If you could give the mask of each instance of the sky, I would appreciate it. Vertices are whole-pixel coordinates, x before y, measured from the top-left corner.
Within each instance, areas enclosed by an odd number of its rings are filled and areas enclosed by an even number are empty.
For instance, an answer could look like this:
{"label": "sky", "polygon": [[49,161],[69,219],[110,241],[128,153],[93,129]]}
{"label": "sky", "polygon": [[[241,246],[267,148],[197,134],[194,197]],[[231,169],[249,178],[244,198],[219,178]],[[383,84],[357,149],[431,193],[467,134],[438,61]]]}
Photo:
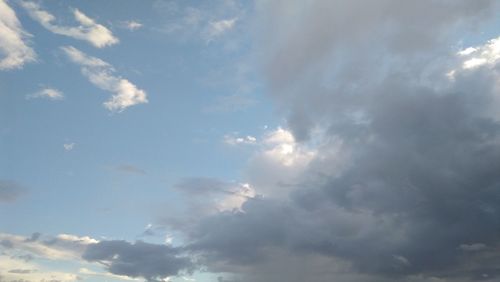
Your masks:
{"label": "sky", "polygon": [[500,275],[500,4],[493,0],[356,1],[340,0],[217,0],[211,1],[133,0],[84,1],[0,0],[0,282],[144,281],[255,282],[376,282],[380,281],[429,282],[499,281]]}

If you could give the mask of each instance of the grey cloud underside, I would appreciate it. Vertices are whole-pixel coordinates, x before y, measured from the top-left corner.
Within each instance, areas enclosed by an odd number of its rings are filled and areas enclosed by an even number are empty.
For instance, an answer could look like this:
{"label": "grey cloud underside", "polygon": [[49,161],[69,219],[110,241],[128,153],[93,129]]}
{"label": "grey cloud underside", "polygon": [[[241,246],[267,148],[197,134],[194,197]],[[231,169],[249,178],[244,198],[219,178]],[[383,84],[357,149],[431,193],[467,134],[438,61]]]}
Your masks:
{"label": "grey cloud underside", "polygon": [[89,245],[82,256],[85,260],[93,262],[99,262],[106,266],[107,269],[110,273],[132,277],[140,277],[144,278],[148,281],[159,281],[166,277],[174,276],[178,274],[182,271],[189,271],[193,266],[192,261],[188,258],[181,255],[181,251],[177,248],[165,245],[152,244],[139,241],[133,243],[117,240],[112,241],[102,241],[96,244]]}

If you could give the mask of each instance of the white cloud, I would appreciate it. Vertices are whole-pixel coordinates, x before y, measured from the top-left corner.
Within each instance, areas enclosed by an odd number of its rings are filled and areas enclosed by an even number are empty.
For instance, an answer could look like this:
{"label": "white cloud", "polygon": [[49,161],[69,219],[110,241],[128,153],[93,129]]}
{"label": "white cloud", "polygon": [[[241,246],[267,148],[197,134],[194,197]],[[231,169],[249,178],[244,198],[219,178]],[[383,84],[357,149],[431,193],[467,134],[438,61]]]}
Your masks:
{"label": "white cloud", "polygon": [[4,70],[20,68],[25,64],[36,60],[36,53],[32,48],[28,46],[27,39],[31,35],[22,29],[22,27],[14,11],[4,0],[0,0],[0,70]]}
{"label": "white cloud", "polygon": [[240,137],[235,134],[228,134],[224,136],[223,140],[225,144],[232,145],[241,145],[245,144],[247,145],[256,144],[257,140],[256,137],[251,136],[249,135]]}
{"label": "white cloud", "polygon": [[36,3],[32,2],[24,1],[20,3],[28,12],[30,16],[48,30],[56,34],[67,36],[75,39],[87,41],[98,48],[109,46],[119,42],[118,38],[115,37],[109,29],[102,25],[97,23],[91,18],[87,16],[82,12],[77,9],[73,9],[73,15],[75,19],[80,25],[75,27],[61,26],[54,23],[56,20],[55,16],[44,10]]}
{"label": "white cloud", "polygon": [[217,21],[213,21],[209,22],[208,27],[205,33],[206,40],[209,42],[222,35],[232,29],[233,29],[237,21],[237,18],[234,18],[230,19],[226,19]]}
{"label": "white cloud", "polygon": [[279,198],[286,197],[295,184],[299,181],[313,160],[317,159],[317,150],[309,148],[308,144],[298,143],[290,131],[283,128],[279,127],[273,130],[268,130],[257,144],[258,148],[254,154],[250,159],[244,171],[244,180],[255,187],[256,193],[268,197]]}
{"label": "white cloud", "polygon": [[484,65],[492,66],[496,64],[500,58],[500,37],[498,37],[488,41],[487,43],[481,46],[469,47],[465,49],[458,52],[458,55],[465,58],[462,64],[462,69],[474,69]]}
{"label": "white cloud", "polygon": [[74,143],[67,143],[63,144],[63,146],[65,151],[69,151],[73,150],[75,145],[77,144]]}
{"label": "white cloud", "polygon": [[90,82],[99,88],[114,93],[114,94],[108,101],[104,102],[104,106],[109,110],[115,112],[120,112],[131,106],[148,102],[146,92],[140,89],[135,85],[126,79],[114,75],[115,69],[109,64],[101,59],[89,56],[86,54],[71,46],[60,47],[73,62],[81,66],[81,73],[88,78]]}
{"label": "white cloud", "polygon": [[47,99],[52,100],[63,100],[64,98],[64,94],[59,90],[54,88],[46,87],[34,93],[27,96],[28,99],[39,98]]}
{"label": "white cloud", "polygon": [[131,20],[132,21],[127,21],[123,22],[123,27],[129,30],[130,31],[135,31],[143,27],[143,24],[137,21]]}

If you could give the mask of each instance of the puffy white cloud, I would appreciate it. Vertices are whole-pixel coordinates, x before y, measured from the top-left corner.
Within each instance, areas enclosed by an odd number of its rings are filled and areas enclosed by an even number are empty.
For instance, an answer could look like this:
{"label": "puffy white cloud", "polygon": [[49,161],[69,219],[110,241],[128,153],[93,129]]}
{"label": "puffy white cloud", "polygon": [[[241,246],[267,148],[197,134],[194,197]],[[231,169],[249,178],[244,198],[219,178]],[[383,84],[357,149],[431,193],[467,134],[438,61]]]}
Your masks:
{"label": "puffy white cloud", "polygon": [[26,1],[22,1],[21,4],[28,12],[30,16],[48,30],[56,34],[67,36],[75,39],[87,41],[95,47],[100,48],[113,45],[119,42],[118,38],[115,37],[109,29],[102,25],[95,22],[95,20],[89,17],[79,10],[77,9],[73,9],[73,15],[75,19],[80,25],[75,27],[63,26],[55,24],[56,20],[55,16],[48,12],[42,9],[38,3]]}
{"label": "puffy white cloud", "polygon": [[64,94],[59,90],[54,88],[46,87],[32,94],[28,95],[27,96],[28,99],[39,98],[40,98],[57,101],[58,100],[63,100],[64,98]]}
{"label": "puffy white cloud", "polygon": [[146,92],[135,85],[126,79],[114,75],[115,69],[108,63],[98,58],[90,56],[71,46],[60,47],[64,51],[71,61],[81,66],[81,71],[83,75],[87,77],[92,84],[104,90],[114,93],[114,94],[108,101],[104,102],[104,107],[113,112],[120,112],[131,106],[148,102]]}
{"label": "puffy white cloud", "polygon": [[5,0],[0,0],[0,70],[6,70],[20,68],[25,64],[36,60],[36,53],[29,45],[27,41],[31,35],[25,31],[23,29],[13,9],[9,6]]}

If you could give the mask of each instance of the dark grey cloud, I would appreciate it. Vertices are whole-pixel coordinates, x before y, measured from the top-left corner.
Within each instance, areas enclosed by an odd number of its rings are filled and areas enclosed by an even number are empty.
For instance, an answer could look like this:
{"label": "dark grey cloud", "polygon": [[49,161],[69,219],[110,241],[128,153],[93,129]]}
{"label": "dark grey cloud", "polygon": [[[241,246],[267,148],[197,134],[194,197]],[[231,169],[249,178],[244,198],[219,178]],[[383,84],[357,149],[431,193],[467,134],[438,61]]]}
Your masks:
{"label": "dark grey cloud", "polygon": [[[198,254],[209,270],[239,274],[235,281],[494,281],[499,278],[500,210],[500,125],[497,100],[500,75],[498,65],[468,70],[461,70],[461,62],[450,47],[461,39],[456,32],[470,32],[499,9],[490,1],[422,1],[415,3],[387,0],[367,3],[359,1],[278,2],[259,2],[257,6],[262,26],[273,29],[262,31],[262,57],[270,91],[278,106],[289,115],[288,123],[298,141],[317,144],[317,157],[309,165],[305,174],[294,186],[288,197],[281,199],[259,198],[248,199],[241,210],[207,215],[185,230],[190,242],[186,248]],[[341,167],[337,154],[330,153],[339,146],[343,156]],[[323,134],[312,141],[312,129],[319,129]],[[445,76],[451,68],[456,70],[453,80]],[[206,190],[195,191],[200,195],[216,186],[210,184]]]}
{"label": "dark grey cloud", "polygon": [[182,256],[181,251],[177,248],[165,245],[153,244],[140,241],[133,243],[117,240],[112,241],[102,241],[96,244],[90,244],[82,256],[86,260],[92,262],[99,262],[106,266],[107,269],[110,273],[132,277],[142,277],[149,281],[159,281],[167,277],[174,276],[182,272],[188,271],[193,268],[193,263],[189,258]]}
{"label": "dark grey cloud", "polygon": [[7,180],[0,180],[0,203],[8,203],[12,202],[16,200],[25,192],[25,188],[13,181]]}

